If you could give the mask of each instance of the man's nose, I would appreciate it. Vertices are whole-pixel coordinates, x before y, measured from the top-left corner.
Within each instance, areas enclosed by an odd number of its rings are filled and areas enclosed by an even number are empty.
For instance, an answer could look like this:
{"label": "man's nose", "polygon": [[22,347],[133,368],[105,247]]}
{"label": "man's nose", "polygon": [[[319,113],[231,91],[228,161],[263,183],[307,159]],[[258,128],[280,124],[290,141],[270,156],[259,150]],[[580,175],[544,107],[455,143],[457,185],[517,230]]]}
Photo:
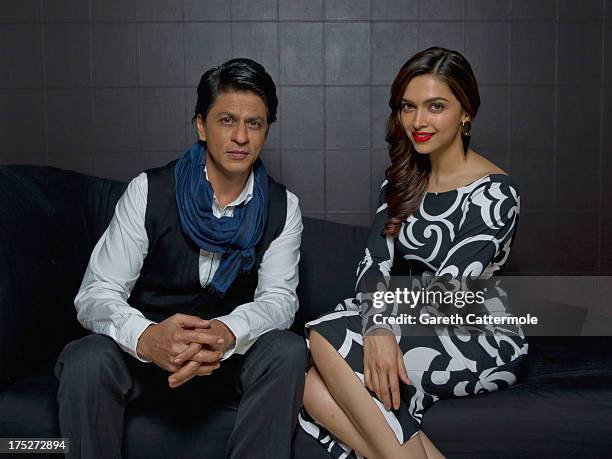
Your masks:
{"label": "man's nose", "polygon": [[242,122],[237,122],[235,128],[232,133],[232,139],[236,144],[241,145],[248,143],[248,133],[247,129],[246,124]]}

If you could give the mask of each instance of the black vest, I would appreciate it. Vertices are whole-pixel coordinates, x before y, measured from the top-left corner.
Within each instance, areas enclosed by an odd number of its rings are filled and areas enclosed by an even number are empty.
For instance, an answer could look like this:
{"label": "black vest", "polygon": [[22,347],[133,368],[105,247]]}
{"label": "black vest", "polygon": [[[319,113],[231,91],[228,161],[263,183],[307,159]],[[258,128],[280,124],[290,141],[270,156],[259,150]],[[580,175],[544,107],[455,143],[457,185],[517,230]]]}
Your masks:
{"label": "black vest", "polygon": [[286,219],[287,203],[285,187],[279,184],[269,177],[269,194],[268,219],[262,236],[256,247],[256,263],[249,273],[239,273],[230,287],[222,298],[215,296],[206,288],[202,288],[199,278],[199,258],[200,250],[182,230],[176,202],[174,173],[176,160],[167,165],[158,168],[147,170],[148,192],[145,226],[149,241],[148,250],[138,279],[128,300],[129,304],[139,310],[150,320],[159,322],[177,313],[193,315],[208,319],[227,314],[239,305],[253,301],[258,279],[257,273],[264,254],[272,241],[283,231]]}

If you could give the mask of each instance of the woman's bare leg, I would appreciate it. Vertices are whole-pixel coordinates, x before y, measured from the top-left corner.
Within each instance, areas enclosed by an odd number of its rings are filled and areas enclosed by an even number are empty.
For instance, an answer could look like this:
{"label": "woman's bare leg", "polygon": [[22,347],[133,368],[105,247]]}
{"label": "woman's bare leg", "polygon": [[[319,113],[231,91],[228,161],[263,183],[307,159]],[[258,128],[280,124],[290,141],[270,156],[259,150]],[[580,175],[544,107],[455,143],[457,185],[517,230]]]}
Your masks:
{"label": "woman's bare leg", "polygon": [[[345,361],[331,345],[319,334],[313,330],[310,334],[310,347],[312,356],[318,371],[326,385],[330,394],[371,449],[368,459],[383,458],[395,459],[400,458],[428,458],[418,435],[401,445],[365,387]],[[354,449],[355,445],[348,443]],[[337,434],[333,430],[329,429],[332,433]]]}
{"label": "woman's bare leg", "polygon": [[331,432],[340,440],[344,443],[351,446],[356,452],[365,457],[372,457],[373,453],[367,442],[354,426],[330,394],[328,389],[316,368],[312,366],[307,373],[304,394],[304,407],[313,418],[321,425]]}
{"label": "woman's bare leg", "polygon": [[419,434],[414,438],[419,437],[422,444],[425,450],[428,459],[446,459],[445,457],[437,448],[425,434],[423,431],[419,431]]}

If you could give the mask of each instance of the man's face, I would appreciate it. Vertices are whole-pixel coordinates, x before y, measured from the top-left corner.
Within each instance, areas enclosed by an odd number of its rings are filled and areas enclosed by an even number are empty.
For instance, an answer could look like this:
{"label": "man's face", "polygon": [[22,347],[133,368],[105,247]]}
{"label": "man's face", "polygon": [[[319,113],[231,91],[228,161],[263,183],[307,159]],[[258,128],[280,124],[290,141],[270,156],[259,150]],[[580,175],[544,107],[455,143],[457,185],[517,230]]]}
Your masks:
{"label": "man's face", "polygon": [[206,141],[208,153],[206,166],[208,173],[217,177],[222,176],[229,179],[248,175],[253,164],[259,156],[267,136],[268,128],[266,107],[261,97],[250,91],[231,91],[218,94],[205,120],[199,114],[196,119],[199,140]]}

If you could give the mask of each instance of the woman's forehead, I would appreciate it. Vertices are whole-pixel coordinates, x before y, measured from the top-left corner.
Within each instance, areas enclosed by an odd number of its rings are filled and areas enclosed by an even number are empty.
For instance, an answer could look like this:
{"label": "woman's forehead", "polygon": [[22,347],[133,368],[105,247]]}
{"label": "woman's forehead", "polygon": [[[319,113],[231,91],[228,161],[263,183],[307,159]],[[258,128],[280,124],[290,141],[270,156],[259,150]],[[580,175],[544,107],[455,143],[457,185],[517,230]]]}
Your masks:
{"label": "woman's forehead", "polygon": [[404,92],[403,98],[414,102],[418,102],[430,99],[436,97],[441,97],[450,100],[454,100],[455,98],[452,92],[447,84],[434,76],[429,74],[427,75],[420,75],[415,77],[410,80]]}

